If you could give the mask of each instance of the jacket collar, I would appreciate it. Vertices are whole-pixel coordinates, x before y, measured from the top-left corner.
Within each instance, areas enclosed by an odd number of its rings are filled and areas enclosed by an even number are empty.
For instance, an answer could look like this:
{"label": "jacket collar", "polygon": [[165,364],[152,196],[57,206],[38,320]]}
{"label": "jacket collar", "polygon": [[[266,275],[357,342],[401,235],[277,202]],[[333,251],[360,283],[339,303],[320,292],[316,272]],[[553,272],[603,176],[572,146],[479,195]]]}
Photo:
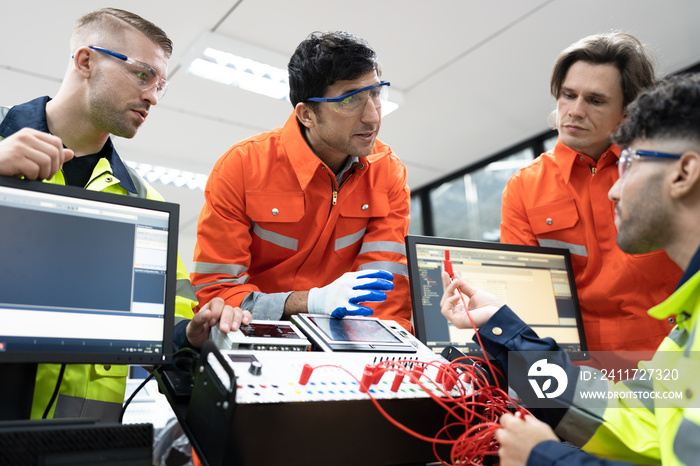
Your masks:
{"label": "jacket collar", "polygon": [[[320,167],[325,165],[316,155],[303,137],[299,123],[294,112],[290,116],[281,130],[281,140],[288,159],[295,172],[302,190],[306,188]],[[390,148],[379,140],[377,138],[373,151],[366,157],[359,157],[358,162],[367,166],[391,153]],[[359,174],[360,175],[368,171],[366,170],[361,170]]]}
{"label": "jacket collar", "polygon": [[[10,109],[5,118],[0,125],[0,137],[5,138],[15,133],[26,126],[43,132],[50,133],[47,122],[46,115],[46,105],[51,98],[47,96],[43,96],[35,99],[26,103],[14,106]],[[126,190],[132,193],[136,194],[137,190],[126,167],[116,151],[112,143],[111,138],[108,138],[105,144],[99,153],[108,161],[116,178],[120,180],[119,184]]]}
{"label": "jacket collar", "polygon": [[693,305],[688,306],[688,301],[696,292],[697,287],[700,285],[700,248],[699,248],[682,276],[674,293],[661,303],[649,310],[649,315],[658,319],[666,318],[677,313],[676,321],[682,329],[685,325],[685,322],[692,313],[694,309]]}
{"label": "jacket collar", "polygon": [[681,278],[676,288],[677,289],[687,282],[691,277],[700,271],[700,247],[696,252],[694,256],[691,260],[689,264]]}
{"label": "jacket collar", "polygon": [[[555,162],[559,169],[566,184],[568,184],[572,173],[575,161],[581,157],[588,158],[587,156],[583,155],[563,144],[559,138],[552,153],[555,155]],[[620,152],[620,147],[613,144],[608,149],[603,155],[607,154],[609,157],[606,162],[600,162],[602,159],[602,155],[598,164],[599,168],[603,165],[609,165],[618,161]]]}
{"label": "jacket collar", "polygon": [[301,189],[305,190],[318,169],[324,164],[314,153],[302,135],[300,125],[293,111],[282,129],[281,138],[284,149],[292,167],[295,172],[300,185]]}

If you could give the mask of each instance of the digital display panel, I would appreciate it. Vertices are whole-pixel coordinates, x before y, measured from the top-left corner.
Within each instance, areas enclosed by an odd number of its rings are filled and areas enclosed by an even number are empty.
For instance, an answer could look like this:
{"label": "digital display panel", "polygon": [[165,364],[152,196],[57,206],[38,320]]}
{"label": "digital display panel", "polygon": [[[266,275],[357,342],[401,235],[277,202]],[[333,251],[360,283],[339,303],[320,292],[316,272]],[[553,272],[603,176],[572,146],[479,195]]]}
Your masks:
{"label": "digital display panel", "polygon": [[0,281],[3,285],[0,295],[0,362],[33,362],[115,364],[164,364],[171,360],[177,261],[177,236],[179,207],[175,204],[11,178],[0,177]]}

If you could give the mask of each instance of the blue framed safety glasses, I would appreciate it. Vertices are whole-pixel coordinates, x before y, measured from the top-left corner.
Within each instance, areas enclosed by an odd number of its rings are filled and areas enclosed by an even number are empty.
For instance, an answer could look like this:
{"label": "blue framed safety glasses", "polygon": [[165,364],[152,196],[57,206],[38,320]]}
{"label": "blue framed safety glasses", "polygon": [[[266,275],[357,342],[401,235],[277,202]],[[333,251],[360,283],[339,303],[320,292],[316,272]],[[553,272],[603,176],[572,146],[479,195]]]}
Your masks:
{"label": "blue framed safety glasses", "polygon": [[653,158],[671,160],[676,160],[681,158],[682,154],[673,154],[661,152],[642,150],[637,150],[629,148],[625,148],[621,152],[618,164],[618,169],[620,178],[622,180],[631,167],[634,160],[638,160],[644,158]]}
{"label": "blue framed safety glasses", "polygon": [[146,63],[140,62],[127,57],[126,55],[96,46],[87,46],[91,49],[102,53],[108,55],[121,61],[124,65],[123,70],[128,77],[143,90],[148,90],[156,88],[156,96],[159,101],[166,93],[169,83],[158,75],[154,68]]}
{"label": "blue framed safety glasses", "polygon": [[388,88],[391,82],[385,81],[380,82],[348,93],[337,97],[326,98],[322,97],[313,97],[306,100],[310,102],[326,102],[336,112],[342,115],[349,116],[358,114],[363,112],[369,99],[372,99],[374,105],[377,109],[381,108],[382,102],[388,100]]}

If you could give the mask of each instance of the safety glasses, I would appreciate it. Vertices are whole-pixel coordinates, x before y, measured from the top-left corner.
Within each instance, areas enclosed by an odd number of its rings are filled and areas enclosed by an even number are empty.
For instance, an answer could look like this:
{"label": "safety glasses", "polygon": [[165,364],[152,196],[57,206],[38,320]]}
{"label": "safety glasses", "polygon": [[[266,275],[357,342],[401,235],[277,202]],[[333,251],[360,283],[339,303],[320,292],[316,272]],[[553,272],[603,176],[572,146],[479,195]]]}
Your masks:
{"label": "safety glasses", "polygon": [[621,151],[618,167],[620,179],[623,179],[625,175],[631,168],[634,160],[639,160],[643,158],[653,158],[671,160],[676,160],[681,158],[682,154],[673,154],[661,152],[641,150],[627,148]]}
{"label": "safety glasses", "polygon": [[312,102],[326,102],[336,112],[342,115],[349,116],[358,114],[363,112],[369,99],[372,99],[374,105],[377,109],[381,108],[382,102],[388,100],[388,88],[391,82],[385,81],[380,82],[354,91],[337,97],[326,98],[322,97],[313,97],[306,100]]}
{"label": "safety glasses", "polygon": [[123,65],[123,71],[133,82],[143,90],[147,90],[156,89],[156,96],[159,101],[166,93],[169,83],[164,79],[159,76],[153,67],[145,63],[128,58],[126,55],[96,46],[89,46],[89,48],[107,55],[119,60]]}

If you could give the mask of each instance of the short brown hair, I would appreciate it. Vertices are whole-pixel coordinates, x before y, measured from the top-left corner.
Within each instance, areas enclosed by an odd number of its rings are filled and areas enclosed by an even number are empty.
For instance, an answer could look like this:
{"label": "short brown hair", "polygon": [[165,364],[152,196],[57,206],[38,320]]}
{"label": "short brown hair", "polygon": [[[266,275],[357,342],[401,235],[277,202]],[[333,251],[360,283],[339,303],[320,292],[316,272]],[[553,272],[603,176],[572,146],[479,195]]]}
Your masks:
{"label": "short brown hair", "polygon": [[606,34],[599,34],[586,37],[573,44],[561,52],[555,63],[552,73],[550,84],[551,93],[558,100],[563,82],[570,67],[577,61],[582,61],[593,64],[612,64],[619,70],[621,77],[621,83],[623,94],[623,107],[633,100],[642,89],[652,86],[655,82],[654,63],[641,42],[635,37],[630,34],[621,32],[614,32]]}
{"label": "short brown hair", "polygon": [[79,18],[74,25],[73,34],[71,41],[71,53],[79,46],[86,45],[78,43],[82,31],[87,27],[92,26],[101,28],[111,32],[119,32],[123,27],[123,22],[133,27],[143,34],[162,49],[168,58],[172,53],[172,42],[161,28],[149,21],[136,14],[124,10],[112,8],[103,8],[87,14]]}

